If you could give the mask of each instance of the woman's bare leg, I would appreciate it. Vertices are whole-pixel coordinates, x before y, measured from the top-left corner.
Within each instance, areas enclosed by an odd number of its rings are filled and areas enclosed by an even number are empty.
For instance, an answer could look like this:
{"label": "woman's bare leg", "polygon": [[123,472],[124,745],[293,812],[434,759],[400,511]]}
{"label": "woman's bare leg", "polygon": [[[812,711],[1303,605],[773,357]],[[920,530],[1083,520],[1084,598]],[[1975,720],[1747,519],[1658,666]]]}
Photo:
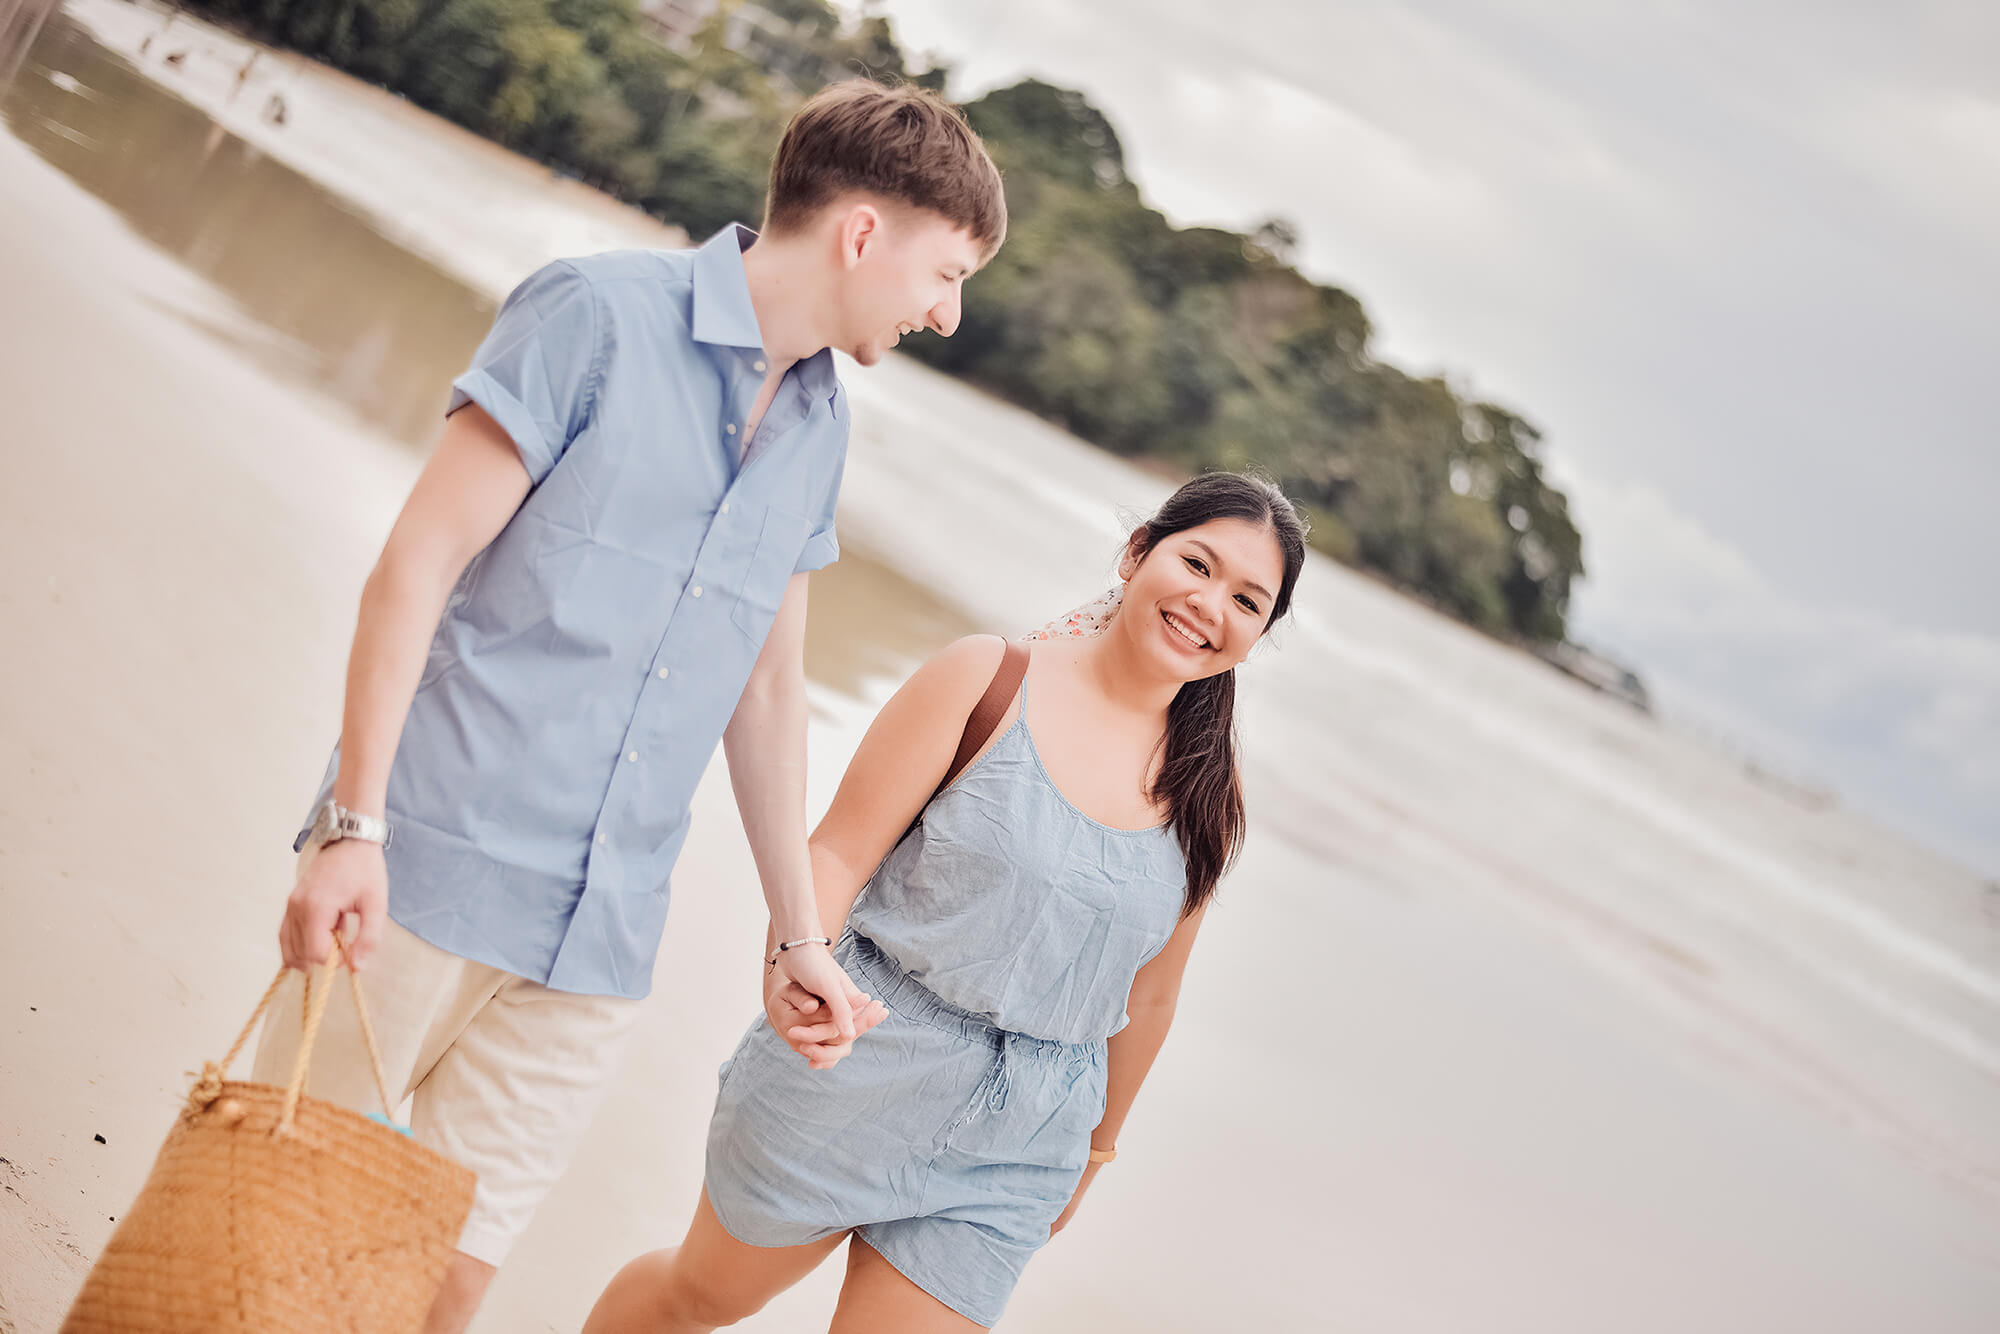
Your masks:
{"label": "woman's bare leg", "polygon": [[644,1254],[621,1269],[598,1299],[584,1327],[583,1334],[699,1334],[743,1320],[814,1269],[844,1238],[845,1233],[797,1247],[765,1248],[747,1245],[730,1236],[717,1221],[704,1189],[683,1245]]}
{"label": "woman's bare leg", "polygon": [[911,1281],[856,1235],[849,1246],[847,1274],[828,1334],[980,1334],[986,1328],[951,1309]]}

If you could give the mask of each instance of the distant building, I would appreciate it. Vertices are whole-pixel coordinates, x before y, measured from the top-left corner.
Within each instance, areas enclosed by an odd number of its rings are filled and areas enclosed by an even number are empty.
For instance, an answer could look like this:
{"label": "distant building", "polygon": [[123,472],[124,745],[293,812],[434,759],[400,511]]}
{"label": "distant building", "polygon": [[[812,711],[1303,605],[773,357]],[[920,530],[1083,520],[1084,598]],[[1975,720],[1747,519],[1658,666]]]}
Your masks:
{"label": "distant building", "polygon": [[1534,651],[1548,663],[1566,674],[1647,714],[1652,712],[1650,697],[1643,683],[1634,671],[1603,654],[1570,642],[1563,642],[1552,645],[1536,646]]}

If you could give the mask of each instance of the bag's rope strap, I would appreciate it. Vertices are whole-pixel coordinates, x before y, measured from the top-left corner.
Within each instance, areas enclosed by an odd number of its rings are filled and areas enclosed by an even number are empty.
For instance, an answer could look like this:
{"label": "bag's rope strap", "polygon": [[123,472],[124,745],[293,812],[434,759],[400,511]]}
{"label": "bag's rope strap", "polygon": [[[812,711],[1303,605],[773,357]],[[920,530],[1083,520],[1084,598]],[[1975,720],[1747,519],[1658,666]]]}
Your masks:
{"label": "bag's rope strap", "polygon": [[225,1072],[232,1067],[255,1028],[258,1021],[269,1006],[289,970],[281,967],[267,989],[249,1020],[219,1065],[219,1070]]}
{"label": "bag's rope strap", "polygon": [[[331,987],[314,984],[315,970],[307,970],[302,1001],[302,1036],[282,1108],[278,1129],[281,1134],[292,1126],[309,1067],[310,1055]],[[189,1095],[189,1109],[197,1111],[205,1109],[220,1096],[223,1079],[242,1051],[290,970],[281,966],[221,1063],[207,1062]],[[333,935],[334,964],[344,964],[384,1116],[394,1118],[384,1070],[357,973],[353,970],[337,928]]]}
{"label": "bag's rope strap", "polygon": [[[358,974],[350,961],[346,961],[348,978],[360,1028],[371,1064],[371,1070],[385,1118],[394,1121],[393,1105],[388,1094],[384,1068],[370,1018],[364,1000]],[[339,940],[336,930],[335,950],[345,956],[345,947]]]}

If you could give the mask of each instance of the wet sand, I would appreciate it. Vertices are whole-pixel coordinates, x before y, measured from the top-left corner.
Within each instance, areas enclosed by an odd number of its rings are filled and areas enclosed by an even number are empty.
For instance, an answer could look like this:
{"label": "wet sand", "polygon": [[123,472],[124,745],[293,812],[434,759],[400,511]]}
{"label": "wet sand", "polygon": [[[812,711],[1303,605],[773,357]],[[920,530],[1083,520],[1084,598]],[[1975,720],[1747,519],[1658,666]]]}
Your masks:
{"label": "wet sand", "polygon": [[[1800,811],[1696,749],[1370,584],[1315,561],[1297,625],[1245,677],[1254,839],[1192,966],[1179,1025],[1126,1133],[1125,1152],[1069,1231],[1031,1267],[1006,1326],[1024,1330],[1988,1330],[2000,1315],[2000,1213],[1994,1205],[1993,940],[1970,877],[1838,813]],[[270,937],[289,877],[288,840],[337,726],[341,670],[359,584],[420,458],[330,379],[264,355],[268,318],[177,260],[15,139],[0,135],[0,377],[9,483],[0,493],[0,611],[8,627],[0,706],[0,1157],[0,1328],[50,1329],[140,1181],[196,1065],[224,1047],[276,964]],[[816,584],[812,802],[822,806],[870,708],[916,657],[964,628],[1018,630],[1101,587],[1121,507],[1145,507],[1162,484],[919,368],[897,363],[850,377],[858,424],[841,522],[852,555]],[[478,1327],[489,1333],[575,1328],[602,1280],[635,1251],[676,1239],[694,1200],[715,1068],[753,1014],[761,908],[719,763],[704,782],[643,1027],[589,1143],[518,1249]],[[811,1330],[831,1308],[832,1264],[743,1329]]]}

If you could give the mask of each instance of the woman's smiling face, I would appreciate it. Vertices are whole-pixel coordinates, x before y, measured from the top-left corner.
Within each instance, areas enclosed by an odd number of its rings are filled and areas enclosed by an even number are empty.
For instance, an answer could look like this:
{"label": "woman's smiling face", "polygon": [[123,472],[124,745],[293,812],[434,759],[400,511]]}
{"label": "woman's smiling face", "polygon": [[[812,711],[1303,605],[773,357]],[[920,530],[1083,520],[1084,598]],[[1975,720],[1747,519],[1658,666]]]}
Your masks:
{"label": "woman's smiling face", "polygon": [[1229,670],[1242,661],[1267,627],[1275,593],[1284,573],[1283,555],[1271,527],[1236,519],[1216,519],[1163,537],[1140,557],[1129,546],[1119,570],[1127,582],[1116,623],[1145,652],[1180,680],[1195,680]]}

